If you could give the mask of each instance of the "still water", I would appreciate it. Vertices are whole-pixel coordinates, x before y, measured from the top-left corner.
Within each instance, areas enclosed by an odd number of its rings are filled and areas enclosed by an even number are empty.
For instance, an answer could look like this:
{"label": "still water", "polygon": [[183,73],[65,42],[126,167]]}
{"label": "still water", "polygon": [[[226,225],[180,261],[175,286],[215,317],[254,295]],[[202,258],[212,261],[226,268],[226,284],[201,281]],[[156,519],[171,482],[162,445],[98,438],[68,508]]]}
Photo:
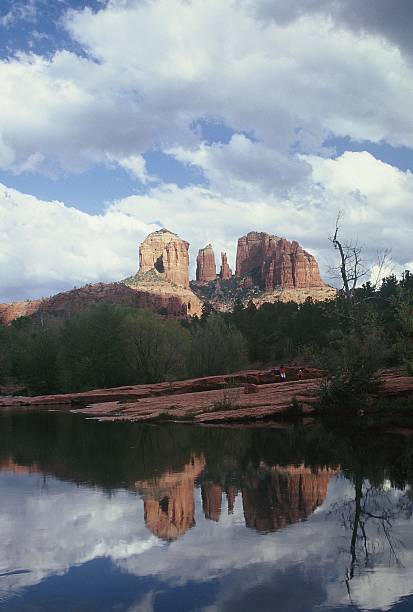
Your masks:
{"label": "still water", "polygon": [[321,428],[260,429],[198,428],[188,425],[144,425],[90,421],[71,413],[31,412],[0,415],[0,609],[15,611],[120,611],[141,612],[164,611],[275,611],[413,610],[413,535],[411,483],[413,479],[413,441],[394,435],[381,436],[355,431],[335,433]]}

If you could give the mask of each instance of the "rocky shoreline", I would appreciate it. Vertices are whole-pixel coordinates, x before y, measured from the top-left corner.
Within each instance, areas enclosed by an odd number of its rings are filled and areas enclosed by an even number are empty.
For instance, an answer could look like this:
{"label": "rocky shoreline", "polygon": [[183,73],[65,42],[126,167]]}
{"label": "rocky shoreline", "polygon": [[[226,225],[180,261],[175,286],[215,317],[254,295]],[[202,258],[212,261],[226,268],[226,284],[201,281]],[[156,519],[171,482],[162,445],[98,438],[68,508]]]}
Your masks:
{"label": "rocky shoreline", "polygon": [[[121,420],[146,422],[173,421],[189,421],[201,424],[257,422],[286,415],[291,409],[292,401],[297,400],[302,408],[303,415],[311,415],[323,374],[319,369],[303,369],[303,380],[298,380],[298,368],[287,368],[287,382],[280,382],[272,370],[250,370],[223,375],[171,382],[94,390],[80,393],[31,397],[0,397],[0,409],[6,410],[22,407],[44,407],[73,410],[91,418],[114,421]],[[399,397],[413,393],[413,378],[396,371],[384,371],[381,376],[382,382],[380,396]]]}

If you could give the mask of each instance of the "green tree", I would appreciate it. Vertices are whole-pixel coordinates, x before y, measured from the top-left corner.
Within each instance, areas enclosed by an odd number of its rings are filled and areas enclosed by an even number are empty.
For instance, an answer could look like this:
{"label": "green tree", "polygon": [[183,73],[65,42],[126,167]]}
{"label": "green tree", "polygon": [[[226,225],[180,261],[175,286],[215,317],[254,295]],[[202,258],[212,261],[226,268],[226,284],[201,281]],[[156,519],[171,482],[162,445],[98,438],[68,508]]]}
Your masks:
{"label": "green tree", "polygon": [[229,323],[227,323],[224,316],[218,313],[214,313],[209,316],[204,325],[195,327],[192,335],[191,368],[193,375],[212,375],[230,372],[245,367],[247,363],[247,343],[239,330]]}
{"label": "green tree", "polygon": [[59,353],[59,378],[61,386],[64,391],[77,391],[122,385],[127,383],[126,369],[123,354],[122,323],[125,316],[125,309],[117,306],[103,304],[91,307],[87,310],[74,316],[66,322],[61,333],[61,347]]}
{"label": "green tree", "polygon": [[123,322],[121,328],[123,340],[123,352],[129,374],[128,378],[135,383],[156,382],[184,378],[187,373],[187,367],[191,341],[190,333],[179,322],[162,319],[149,311],[142,310],[129,312]]}

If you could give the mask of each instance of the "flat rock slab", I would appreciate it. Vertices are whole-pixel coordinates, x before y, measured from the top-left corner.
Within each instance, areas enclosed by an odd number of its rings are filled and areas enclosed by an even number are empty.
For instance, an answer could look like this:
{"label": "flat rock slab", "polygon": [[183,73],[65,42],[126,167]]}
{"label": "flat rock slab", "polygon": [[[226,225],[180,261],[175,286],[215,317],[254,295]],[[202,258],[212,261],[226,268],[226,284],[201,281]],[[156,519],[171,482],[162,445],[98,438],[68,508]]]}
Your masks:
{"label": "flat rock slab", "polygon": [[162,419],[169,420],[194,421],[198,423],[241,421],[263,419],[286,412],[295,396],[304,406],[307,412],[311,411],[310,405],[314,401],[316,392],[319,386],[319,378],[299,381],[261,385],[255,394],[245,394],[243,387],[232,388],[155,397],[141,399],[135,402],[122,403],[117,401],[113,402],[96,403],[76,411],[88,416],[113,420],[154,421]]}
{"label": "flat rock slab", "polygon": [[[197,392],[220,389],[225,389],[231,386],[250,384],[260,385],[279,381],[279,377],[275,375],[273,369],[265,370],[249,370],[222,375],[194,378],[179,381],[117,387],[113,388],[99,389],[84,392],[30,397],[26,396],[14,396],[0,397],[0,407],[47,405],[55,405],[84,406],[93,403],[121,401],[135,401],[144,398]],[[307,368],[303,370],[303,379],[321,378],[323,371],[312,368]],[[298,368],[287,368],[287,378],[292,379],[297,378]]]}
{"label": "flat rock slab", "polygon": [[[304,414],[310,414],[313,410],[312,406],[317,400],[317,392],[322,374],[320,370],[304,370],[304,380],[293,380],[297,375],[297,368],[288,368],[287,373],[289,380],[285,382],[274,382],[277,378],[272,370],[249,370],[226,375],[199,378],[173,382],[120,387],[109,389],[101,389],[80,393],[35,397],[0,397],[0,409],[6,410],[18,407],[25,409],[38,406],[43,408],[70,409],[89,417],[104,420],[122,420],[147,422],[172,421],[188,421],[206,425],[245,422],[258,422],[278,417],[288,411],[295,397],[302,405]],[[380,372],[381,386],[380,395],[396,397],[413,393],[413,377],[406,376],[394,370]],[[256,385],[255,393],[244,393],[244,385]]]}

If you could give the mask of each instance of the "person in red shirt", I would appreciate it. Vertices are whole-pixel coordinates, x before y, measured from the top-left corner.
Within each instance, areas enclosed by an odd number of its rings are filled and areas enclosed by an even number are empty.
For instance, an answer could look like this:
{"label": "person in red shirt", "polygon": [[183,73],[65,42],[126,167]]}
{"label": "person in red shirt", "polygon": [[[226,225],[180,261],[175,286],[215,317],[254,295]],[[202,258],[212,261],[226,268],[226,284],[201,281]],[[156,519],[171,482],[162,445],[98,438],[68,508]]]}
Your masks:
{"label": "person in red shirt", "polygon": [[282,381],[286,381],[286,369],[283,365],[279,368],[281,379]]}

